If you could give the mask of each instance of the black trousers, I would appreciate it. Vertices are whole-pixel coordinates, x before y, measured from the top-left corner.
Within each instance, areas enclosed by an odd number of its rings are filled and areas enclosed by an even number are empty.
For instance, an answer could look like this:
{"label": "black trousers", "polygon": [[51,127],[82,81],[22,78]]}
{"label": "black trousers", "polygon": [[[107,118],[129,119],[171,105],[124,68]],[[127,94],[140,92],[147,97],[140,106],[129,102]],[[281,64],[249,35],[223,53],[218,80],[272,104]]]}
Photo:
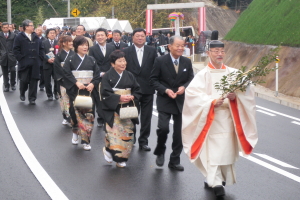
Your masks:
{"label": "black trousers", "polygon": [[157,145],[155,149],[154,154],[157,155],[165,154],[166,147],[166,143],[169,131],[169,123],[172,115],[174,121],[173,126],[173,137],[172,148],[172,152],[170,156],[170,163],[175,164],[175,165],[180,164],[180,155],[183,149],[181,133],[182,121],[182,115],[181,113],[177,114],[173,114],[162,112],[158,112],[158,122],[157,137],[158,135],[157,141]]}
{"label": "black trousers", "polygon": [[[3,84],[5,88],[9,88],[11,86],[15,86],[16,82],[16,71],[15,66],[1,66],[2,71],[3,75]],[[10,76],[9,78],[9,74],[10,72]]]}
{"label": "black trousers", "polygon": [[39,88],[44,88],[45,87],[44,78],[44,73],[43,66],[40,66],[40,75]]}
{"label": "black trousers", "polygon": [[[140,120],[141,124],[140,135],[138,139],[139,144],[140,146],[144,145],[148,145],[148,139],[150,135],[151,124],[153,105],[153,94],[142,94],[142,95],[139,102],[140,104]],[[136,134],[136,127],[134,127],[134,138]]]}
{"label": "black trousers", "polygon": [[25,92],[28,90],[28,86],[29,88],[28,97],[29,101],[35,101],[37,97],[37,85],[38,79],[35,79],[31,78],[31,73],[32,69],[33,68],[29,67],[24,70],[20,72],[19,70],[20,88],[20,95],[25,96]]}
{"label": "black trousers", "polygon": [[[54,94],[57,94],[58,90],[57,91],[58,86],[57,85],[57,81],[56,81],[54,76],[54,72],[53,68],[49,68],[51,69],[44,69],[44,81],[47,97],[52,97],[54,92]],[[54,87],[52,91],[51,76],[54,80]]]}

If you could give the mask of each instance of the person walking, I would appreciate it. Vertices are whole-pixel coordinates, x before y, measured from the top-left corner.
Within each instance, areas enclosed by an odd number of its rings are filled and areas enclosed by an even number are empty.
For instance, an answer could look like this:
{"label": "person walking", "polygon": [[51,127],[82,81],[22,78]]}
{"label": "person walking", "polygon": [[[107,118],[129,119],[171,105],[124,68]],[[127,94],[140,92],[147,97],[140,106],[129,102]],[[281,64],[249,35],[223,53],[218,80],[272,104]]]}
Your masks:
{"label": "person walking", "polygon": [[16,90],[16,67],[15,69],[16,64],[16,60],[15,56],[13,52],[13,44],[16,36],[17,35],[12,32],[9,31],[9,23],[3,21],[2,26],[2,32],[0,32],[0,63],[3,75],[3,90],[4,92],[8,92],[11,87],[12,91]]}
{"label": "person walking", "polygon": [[166,143],[169,131],[169,125],[171,117],[173,118],[173,134],[172,151],[169,162],[168,167],[175,170],[183,171],[184,167],[180,163],[180,156],[183,147],[182,144],[181,132],[182,120],[182,111],[184,100],[185,90],[193,78],[194,78],[191,60],[183,56],[184,46],[184,39],[180,36],[174,36],[170,38],[169,50],[170,48],[170,54],[169,54],[156,58],[151,75],[150,82],[157,92],[157,107],[158,113],[157,144],[154,153],[157,156],[156,161],[157,166],[163,166],[165,158],[164,157],[166,149]]}
{"label": "person walking", "polygon": [[18,70],[20,82],[20,97],[21,101],[25,101],[25,93],[29,87],[28,97],[30,105],[35,105],[35,101],[37,97],[37,83],[40,77],[40,67],[42,63],[44,56],[44,48],[42,42],[36,34],[35,35],[33,22],[31,20],[25,19],[22,24],[24,31],[19,33],[16,37],[14,42],[13,49],[14,54],[18,62]]}

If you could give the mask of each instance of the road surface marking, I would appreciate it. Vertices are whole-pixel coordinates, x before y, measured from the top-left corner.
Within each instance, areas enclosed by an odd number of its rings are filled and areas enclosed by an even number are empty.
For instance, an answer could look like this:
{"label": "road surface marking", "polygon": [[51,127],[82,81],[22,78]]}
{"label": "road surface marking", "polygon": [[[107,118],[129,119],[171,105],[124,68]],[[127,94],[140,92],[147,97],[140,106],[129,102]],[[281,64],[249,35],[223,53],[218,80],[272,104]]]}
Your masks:
{"label": "road surface marking", "polygon": [[256,110],[256,111],[266,114],[270,116],[276,116],[276,115],[262,110]]}
{"label": "road surface marking", "polygon": [[254,153],[254,154],[263,158],[270,161],[275,163],[284,167],[290,168],[299,169],[299,168],[293,166],[279,160],[271,157],[267,155],[263,154]]}
{"label": "road surface marking", "polygon": [[300,125],[300,122],[292,121],[291,123],[298,125]]}
{"label": "road surface marking", "polygon": [[300,177],[297,176],[293,174],[279,168],[265,162],[251,156],[243,156],[243,155],[241,152],[240,155],[241,156],[245,158],[262,166],[269,169],[282,175],[287,177],[300,183]]}
{"label": "road surface marking", "polygon": [[[52,200],[66,200],[68,199],[65,195],[55,183],[40,164],[31,151],[26,143],[19,130],[17,126],[11,113],[4,95],[2,87],[1,86],[0,93],[0,104],[3,116],[7,125],[9,131],[14,142],[20,153],[30,169],[42,186],[46,191]],[[3,79],[1,76],[0,81],[0,85],[4,84],[3,83]]]}
{"label": "road surface marking", "polygon": [[292,119],[300,122],[300,118],[298,118],[288,115],[282,113],[269,109],[256,105],[257,108],[265,110],[273,113],[279,115]]}

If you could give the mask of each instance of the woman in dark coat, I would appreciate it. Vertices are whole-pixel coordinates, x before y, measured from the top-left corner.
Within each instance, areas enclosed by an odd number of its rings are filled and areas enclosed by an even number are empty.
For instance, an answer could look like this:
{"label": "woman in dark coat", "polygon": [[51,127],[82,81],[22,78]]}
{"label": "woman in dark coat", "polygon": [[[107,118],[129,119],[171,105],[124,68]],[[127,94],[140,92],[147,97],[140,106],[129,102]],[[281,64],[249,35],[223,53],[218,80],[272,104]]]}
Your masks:
{"label": "woman in dark coat", "polygon": [[70,99],[70,112],[73,112],[72,108],[75,110],[76,118],[74,121],[72,143],[74,144],[78,144],[78,135],[80,135],[84,150],[91,150],[90,139],[93,128],[94,118],[94,109],[79,108],[74,106],[73,103],[75,99],[78,94],[87,96],[91,94],[93,101],[94,105],[95,92],[97,92],[93,87],[98,84],[100,80],[100,72],[95,60],[93,57],[87,55],[89,47],[88,40],[82,36],[78,36],[74,39],[73,43],[75,54],[67,59],[64,64],[63,71],[64,69],[64,85],[67,89],[67,93]]}
{"label": "woman in dark coat", "polygon": [[[54,65],[54,72],[55,76],[58,86],[57,90],[58,92],[62,114],[64,119],[62,123],[63,125],[67,125],[72,126],[71,123],[71,119],[69,109],[70,107],[69,98],[66,92],[66,89],[64,85],[64,75],[63,66],[65,62],[69,57],[74,55],[75,54],[73,50],[73,41],[71,36],[66,35],[61,37],[58,44],[59,46],[59,51],[57,55],[55,56]],[[75,112],[71,113],[71,114],[75,119],[76,117]]]}
{"label": "woman in dark coat", "polygon": [[119,113],[121,107],[134,106],[139,106],[139,99],[141,95],[140,87],[135,78],[133,74],[126,70],[126,63],[125,56],[124,52],[117,50],[110,54],[110,59],[112,67],[102,78],[101,87],[101,96],[103,104],[103,108],[104,116],[106,122],[106,143],[103,151],[106,161],[110,163],[115,160],[117,167],[125,167],[133,145],[133,134],[134,123],[137,124],[139,119],[120,119]]}

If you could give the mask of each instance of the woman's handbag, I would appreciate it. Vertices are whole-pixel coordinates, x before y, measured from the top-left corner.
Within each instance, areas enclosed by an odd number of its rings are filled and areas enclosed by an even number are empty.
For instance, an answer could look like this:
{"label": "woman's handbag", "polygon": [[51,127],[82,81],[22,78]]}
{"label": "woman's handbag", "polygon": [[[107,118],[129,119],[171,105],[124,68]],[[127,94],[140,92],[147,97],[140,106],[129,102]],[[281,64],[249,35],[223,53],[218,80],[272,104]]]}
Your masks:
{"label": "woman's handbag", "polygon": [[120,119],[131,119],[138,118],[138,111],[136,106],[135,105],[134,101],[132,99],[134,106],[130,107],[131,106],[124,107],[123,108],[121,103],[120,113],[119,111],[120,116]]}
{"label": "woman's handbag", "polygon": [[75,99],[74,103],[74,107],[78,108],[91,109],[92,109],[93,103],[91,96],[91,91],[89,96],[79,95],[79,91],[78,89],[78,94],[76,98]]}

